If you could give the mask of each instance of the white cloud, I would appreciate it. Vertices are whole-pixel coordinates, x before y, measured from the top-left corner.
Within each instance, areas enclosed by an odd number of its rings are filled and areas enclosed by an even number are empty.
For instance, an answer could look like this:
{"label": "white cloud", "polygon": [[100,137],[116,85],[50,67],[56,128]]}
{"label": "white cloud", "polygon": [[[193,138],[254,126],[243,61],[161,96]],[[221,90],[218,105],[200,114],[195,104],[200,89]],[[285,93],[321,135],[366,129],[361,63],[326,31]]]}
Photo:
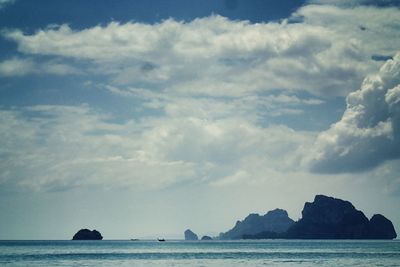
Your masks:
{"label": "white cloud", "polygon": [[[296,132],[284,126],[272,126],[268,128],[260,128],[249,122],[238,118],[210,120],[187,116],[152,118],[142,121],[131,121],[121,124],[111,123],[109,117],[95,112],[87,106],[35,106],[19,109],[1,110],[0,122],[0,158],[0,182],[3,187],[22,188],[33,190],[65,190],[76,187],[91,186],[107,188],[118,187],[129,187],[140,190],[164,187],[182,182],[203,183],[207,184],[240,173],[249,172],[248,181],[262,177],[266,168],[284,171],[293,169],[291,162],[298,160],[293,152],[305,143],[309,143],[313,136],[308,133]],[[256,162],[262,167],[255,167]]]}
{"label": "white cloud", "polygon": [[315,145],[316,149],[311,162],[312,166],[312,170],[319,172],[336,172],[361,171],[370,169],[388,160],[400,157],[400,52],[393,59],[386,62],[377,74],[368,76],[364,81],[360,89],[350,94],[347,98],[347,107],[343,116],[340,121],[331,126],[329,130],[320,134]]}
{"label": "white cloud", "polygon": [[358,87],[365,75],[378,68],[378,63],[371,59],[372,55],[394,55],[399,38],[397,28],[400,23],[397,9],[391,8],[380,9],[369,7],[361,7],[350,9],[343,9],[331,6],[313,6],[301,7],[288,21],[296,20],[301,23],[262,23],[254,24],[244,21],[234,21],[218,16],[197,19],[190,22],[178,22],[170,19],[157,24],[130,23],[122,24],[113,22],[105,26],[98,26],[82,30],[75,30],[66,25],[39,30],[34,34],[28,35],[19,30],[8,31],[3,35],[17,43],[20,52],[30,55],[48,55],[60,58],[72,58],[92,62],[90,69],[93,74],[109,76],[112,86],[135,87],[150,89],[161,89],[182,94],[214,96],[229,96],[238,97],[274,89],[297,90],[307,90],[313,94],[325,96],[330,95],[344,96]]}
{"label": "white cloud", "polygon": [[22,76],[33,72],[35,68],[34,67],[34,63],[32,60],[28,59],[23,59],[14,58],[0,62],[0,75],[5,76]]}
{"label": "white cloud", "polygon": [[234,174],[212,182],[210,184],[211,186],[215,186],[217,187],[230,185],[235,184],[248,180],[249,176],[249,175],[247,172],[240,170],[238,172],[234,173]]}
{"label": "white cloud", "polygon": [[46,62],[46,63],[38,65],[38,69],[37,67],[36,73],[46,73],[56,75],[64,75],[79,74],[83,74],[84,72],[79,70],[76,68],[70,65],[56,62]]}
{"label": "white cloud", "polygon": [[158,109],[163,111],[168,115],[172,117],[177,117],[192,116],[196,118],[207,119],[212,120],[231,117],[245,119],[256,124],[257,120],[264,120],[268,117],[273,117],[287,115],[294,115],[303,114],[303,107],[310,106],[321,105],[326,102],[317,98],[307,98],[281,92],[276,94],[258,95],[253,95],[238,97],[227,97],[193,96],[174,92],[149,90],[149,89],[129,87],[125,89],[108,85],[102,85],[103,88],[115,94],[125,97],[130,97],[134,99],[140,99],[143,109]]}
{"label": "white cloud", "polygon": [[[260,127],[260,120],[276,116],[302,114],[305,105],[319,105],[325,102],[318,97],[301,97],[294,90],[306,90],[317,96],[343,96],[357,88],[365,75],[377,69],[379,63],[371,59],[372,55],[394,55],[399,38],[397,28],[400,23],[397,10],[392,8],[359,7],[350,9],[316,5],[302,7],[289,20],[278,23],[265,23],[253,24],[243,21],[233,21],[217,16],[198,19],[190,22],[164,21],[154,25],[130,22],[125,24],[115,23],[76,31],[65,25],[40,30],[30,36],[18,30],[8,31],[3,35],[17,43],[19,52],[26,54],[29,59],[15,58],[0,63],[0,74],[6,76],[45,73],[61,74],[76,73],[80,63],[85,62],[91,80],[107,77],[101,88],[123,97],[130,97],[141,101],[135,108],[160,110],[162,115],[142,117],[120,124],[110,122],[110,118],[95,112],[86,106],[76,107],[40,106],[22,109],[2,110],[1,136],[1,181],[6,184],[46,190],[79,186],[128,186],[141,188],[162,187],[186,181],[207,183],[216,186],[224,186],[262,178],[267,173],[272,175],[300,169],[301,155],[308,154],[316,133],[296,131],[284,126]],[[387,84],[394,76],[383,78],[387,71],[384,67],[380,73],[386,92],[376,99],[365,97],[365,87],[375,86],[373,81],[366,80],[361,90],[348,97],[349,106],[342,120],[320,135],[312,154],[314,171],[329,172],[360,170],[366,161],[371,166],[379,163],[371,149],[377,149],[375,143],[387,148],[391,136],[396,142],[398,88]],[[357,124],[375,112],[368,101],[382,105],[390,112],[367,127]],[[43,55],[53,57],[46,66],[38,63]],[[383,151],[393,151],[393,147],[386,150],[380,149],[382,161],[393,156],[383,155]],[[63,62],[67,58],[79,63],[71,66]],[[346,167],[350,161],[354,169]]]}
{"label": "white cloud", "polygon": [[[355,61],[365,56],[370,56],[374,54],[394,56],[398,49],[398,41],[400,36],[397,30],[400,26],[399,12],[399,8],[380,8],[368,6],[363,6],[352,8],[342,8],[331,6],[326,6],[310,5],[300,9],[294,13],[293,18],[302,19],[308,25],[318,26],[335,33],[335,37],[341,37],[341,41],[335,42],[334,44],[337,56],[351,57]],[[349,46],[342,46],[347,42]]]}
{"label": "white cloud", "polygon": [[143,157],[140,148],[139,143],[135,141],[135,137],[136,126],[134,121],[124,125],[108,123],[104,121],[107,117],[93,113],[87,106],[74,107],[64,106],[35,106],[19,110],[2,110],[0,133],[2,142],[0,154],[2,158],[1,169],[1,180],[3,184],[37,190],[61,190],[81,186],[120,187],[129,186],[135,186],[147,188],[164,186],[173,183],[178,178],[182,180],[186,179],[193,174],[189,163],[174,161],[165,162]]}
{"label": "white cloud", "polygon": [[360,5],[366,5],[387,6],[398,6],[399,4],[400,3],[396,0],[308,0],[308,3],[315,4],[322,4],[335,5],[348,7],[352,7]]}
{"label": "white cloud", "polygon": [[61,75],[78,74],[81,72],[72,66],[54,61],[48,61],[43,63],[39,63],[29,58],[21,58],[13,57],[15,58],[8,59],[0,62],[0,76],[23,76],[29,74],[48,74]]}

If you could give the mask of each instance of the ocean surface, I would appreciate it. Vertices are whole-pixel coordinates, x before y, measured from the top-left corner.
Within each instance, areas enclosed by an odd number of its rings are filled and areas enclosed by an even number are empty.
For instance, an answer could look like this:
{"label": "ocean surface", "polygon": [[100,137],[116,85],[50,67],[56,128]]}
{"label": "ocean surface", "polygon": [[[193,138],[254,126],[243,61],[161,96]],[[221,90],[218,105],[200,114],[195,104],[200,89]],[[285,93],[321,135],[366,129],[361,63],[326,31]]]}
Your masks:
{"label": "ocean surface", "polygon": [[270,266],[389,266],[400,266],[400,241],[335,241],[321,240],[317,241],[291,240],[234,241],[168,241],[164,242],[150,241],[104,241],[0,241],[0,266],[116,266],[120,267],[129,266]]}

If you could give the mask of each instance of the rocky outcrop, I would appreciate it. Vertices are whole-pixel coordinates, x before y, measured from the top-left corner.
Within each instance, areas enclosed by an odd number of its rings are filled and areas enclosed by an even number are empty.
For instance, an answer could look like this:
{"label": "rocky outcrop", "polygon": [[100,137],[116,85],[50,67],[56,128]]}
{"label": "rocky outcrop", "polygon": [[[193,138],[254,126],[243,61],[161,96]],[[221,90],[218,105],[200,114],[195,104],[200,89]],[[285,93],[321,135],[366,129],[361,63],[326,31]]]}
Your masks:
{"label": "rocky outcrop", "polygon": [[189,229],[187,229],[184,233],[185,240],[191,241],[195,240],[198,240],[198,236],[193,232]]}
{"label": "rocky outcrop", "polygon": [[92,230],[86,229],[81,229],[74,235],[72,240],[102,240],[103,238],[101,234],[96,230],[90,231]]}
{"label": "rocky outcrop", "polygon": [[383,215],[377,214],[371,218],[369,225],[369,238],[372,239],[395,239],[397,236],[393,225],[391,221],[386,218]]}
{"label": "rocky outcrop", "polygon": [[242,221],[238,221],[232,229],[225,233],[221,233],[219,239],[273,239],[277,238],[292,239],[393,239],[397,237],[393,224],[390,220],[379,214],[374,215],[369,221],[363,212],[358,210],[348,201],[322,195],[316,195],[313,202],[306,202],[302,212],[302,217],[299,221],[295,222],[289,218],[286,210],[277,209],[269,212],[262,216],[255,214],[251,214]]}
{"label": "rocky outcrop", "polygon": [[242,239],[272,239],[285,238],[285,233],[279,233],[267,231],[263,231],[265,232],[262,232],[254,234],[244,234],[242,237]]}
{"label": "rocky outcrop", "polygon": [[280,234],[286,232],[294,223],[294,221],[288,217],[288,213],[284,210],[280,209],[276,209],[269,212],[262,216],[258,214],[251,214],[246,217],[243,221],[237,221],[236,225],[232,229],[225,233],[221,233],[219,237],[221,239],[234,239],[251,238],[256,236],[261,233],[276,234]]}
{"label": "rocky outcrop", "polygon": [[205,241],[209,240],[213,240],[212,237],[206,235],[202,237],[201,240]]}
{"label": "rocky outcrop", "polygon": [[322,195],[317,195],[312,203],[306,202],[302,214],[302,218],[287,230],[285,238],[312,239],[391,239],[396,237],[392,223],[382,215],[376,215],[369,221],[367,217],[360,211],[356,209],[350,202]]}

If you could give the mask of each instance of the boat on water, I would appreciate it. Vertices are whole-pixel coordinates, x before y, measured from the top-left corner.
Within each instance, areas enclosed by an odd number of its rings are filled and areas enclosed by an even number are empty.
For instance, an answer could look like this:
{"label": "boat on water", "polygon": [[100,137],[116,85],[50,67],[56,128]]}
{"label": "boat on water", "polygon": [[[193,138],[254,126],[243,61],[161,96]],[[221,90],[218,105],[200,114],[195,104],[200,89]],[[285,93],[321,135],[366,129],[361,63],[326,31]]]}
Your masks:
{"label": "boat on water", "polygon": [[130,241],[139,241],[139,239],[130,239]]}
{"label": "boat on water", "polygon": [[165,242],[166,240],[162,238],[163,239],[158,238],[157,240],[160,242]]}

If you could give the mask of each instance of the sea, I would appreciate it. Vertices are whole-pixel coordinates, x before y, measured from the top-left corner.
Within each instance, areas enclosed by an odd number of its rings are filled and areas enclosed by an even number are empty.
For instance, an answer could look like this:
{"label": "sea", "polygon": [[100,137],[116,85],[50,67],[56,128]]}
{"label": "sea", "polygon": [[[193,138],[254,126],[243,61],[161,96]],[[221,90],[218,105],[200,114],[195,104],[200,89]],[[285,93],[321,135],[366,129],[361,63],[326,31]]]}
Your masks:
{"label": "sea", "polygon": [[216,266],[220,267],[229,266],[347,266],[400,266],[400,240],[387,241],[323,240],[281,240],[233,241],[169,241],[161,242],[149,240],[145,241],[113,241],[103,240],[101,241],[0,241],[0,266],[116,266],[120,267],[131,266]]}

